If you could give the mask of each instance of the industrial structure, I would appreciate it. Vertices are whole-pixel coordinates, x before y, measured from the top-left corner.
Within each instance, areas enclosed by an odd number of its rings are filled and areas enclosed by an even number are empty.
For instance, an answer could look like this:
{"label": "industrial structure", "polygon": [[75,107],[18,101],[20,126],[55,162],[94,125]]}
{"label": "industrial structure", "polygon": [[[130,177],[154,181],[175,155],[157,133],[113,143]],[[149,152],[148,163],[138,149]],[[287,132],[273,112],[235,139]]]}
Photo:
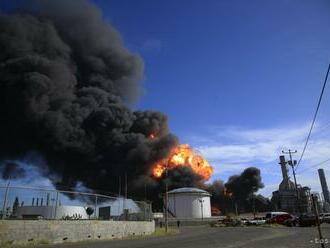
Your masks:
{"label": "industrial structure", "polygon": [[291,181],[288,174],[287,161],[285,161],[285,156],[280,156],[280,163],[282,174],[282,181],[279,186],[279,189],[273,192],[271,202],[274,210],[278,211],[282,211],[294,213],[306,213],[311,211],[311,207],[310,188],[308,187],[303,187],[299,184],[295,185],[295,183]]}
{"label": "industrial structure", "polygon": [[72,206],[65,205],[61,206],[57,206],[55,209],[55,206],[19,206],[17,209],[17,218],[21,219],[34,219],[38,218],[49,219],[88,219],[88,216],[85,208],[80,206]]}
{"label": "industrial structure", "polygon": [[196,188],[191,188],[187,187],[185,188],[179,188],[168,192],[168,210],[170,214],[174,217],[178,219],[191,219],[198,218],[202,219],[211,217],[211,209],[210,198],[211,194],[204,190]]}
{"label": "industrial structure", "polygon": [[[99,204],[98,203],[97,211],[97,215],[99,219],[107,220],[112,219],[124,219],[128,220],[129,218],[128,216],[136,214],[141,213],[141,209],[136,202],[135,202],[131,199],[120,197],[118,198],[108,199],[108,200]],[[151,208],[148,212],[148,213],[151,212]],[[145,206],[143,206],[143,209],[145,209]]]}
{"label": "industrial structure", "polygon": [[[120,220],[128,219],[134,214],[140,213],[141,209],[136,202],[131,199],[121,198],[117,198],[109,199],[99,204],[91,206],[70,206],[72,205],[51,204],[47,201],[44,206],[41,200],[39,204],[39,197],[35,203],[35,198],[33,198],[32,205],[22,206],[18,206],[15,210],[15,217],[19,219],[35,219],[39,218],[48,219],[86,219],[93,218],[107,220],[113,219]],[[88,207],[92,209],[92,212],[89,217],[87,209]],[[144,214],[149,214],[150,209],[149,212]]]}
{"label": "industrial structure", "polygon": [[323,207],[323,211],[327,212],[330,211],[330,194],[327,183],[324,171],[323,169],[318,169],[318,172],[322,189],[322,191],[324,202]]}

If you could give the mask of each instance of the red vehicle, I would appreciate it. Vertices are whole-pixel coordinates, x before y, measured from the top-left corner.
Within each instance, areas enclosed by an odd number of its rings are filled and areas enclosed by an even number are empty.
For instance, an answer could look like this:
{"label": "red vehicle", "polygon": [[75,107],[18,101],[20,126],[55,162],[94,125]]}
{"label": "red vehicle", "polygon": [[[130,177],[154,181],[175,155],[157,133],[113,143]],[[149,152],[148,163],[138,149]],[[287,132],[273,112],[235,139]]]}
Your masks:
{"label": "red vehicle", "polygon": [[221,212],[219,208],[215,207],[211,207],[211,212],[212,216],[220,216],[221,214]]}
{"label": "red vehicle", "polygon": [[285,224],[289,221],[291,221],[295,219],[294,216],[293,216],[289,214],[281,214],[283,215],[278,215],[273,217],[269,222],[272,223],[280,224],[284,225]]}

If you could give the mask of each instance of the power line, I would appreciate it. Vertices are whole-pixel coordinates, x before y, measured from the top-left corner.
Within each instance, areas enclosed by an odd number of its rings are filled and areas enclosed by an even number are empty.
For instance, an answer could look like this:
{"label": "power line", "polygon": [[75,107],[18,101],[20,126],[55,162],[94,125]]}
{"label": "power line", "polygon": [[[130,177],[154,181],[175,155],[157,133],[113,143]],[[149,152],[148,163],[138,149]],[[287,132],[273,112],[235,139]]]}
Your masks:
{"label": "power line", "polygon": [[330,63],[329,63],[326,75],[324,80],[323,85],[320,96],[318,100],[318,102],[316,110],[313,117],[313,121],[312,121],[310,129],[302,152],[298,162],[297,164],[297,168],[298,167],[304,155],[310,138],[312,131],[313,130],[317,115],[320,107],[324,92],[328,79],[330,68]]}
{"label": "power line", "polygon": [[296,174],[301,174],[311,169],[326,163],[330,161],[330,157],[329,159],[327,159],[319,163],[313,165],[303,170]]}

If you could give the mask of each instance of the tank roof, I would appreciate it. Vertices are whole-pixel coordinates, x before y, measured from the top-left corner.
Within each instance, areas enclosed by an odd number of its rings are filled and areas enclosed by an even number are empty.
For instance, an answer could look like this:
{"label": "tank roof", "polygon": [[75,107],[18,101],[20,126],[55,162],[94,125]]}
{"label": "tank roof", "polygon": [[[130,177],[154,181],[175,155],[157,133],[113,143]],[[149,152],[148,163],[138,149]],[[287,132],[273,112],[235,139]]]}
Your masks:
{"label": "tank roof", "polygon": [[207,195],[211,195],[210,193],[204,190],[196,188],[190,187],[182,187],[184,188],[179,188],[172,190],[167,193],[172,194],[190,193]]}

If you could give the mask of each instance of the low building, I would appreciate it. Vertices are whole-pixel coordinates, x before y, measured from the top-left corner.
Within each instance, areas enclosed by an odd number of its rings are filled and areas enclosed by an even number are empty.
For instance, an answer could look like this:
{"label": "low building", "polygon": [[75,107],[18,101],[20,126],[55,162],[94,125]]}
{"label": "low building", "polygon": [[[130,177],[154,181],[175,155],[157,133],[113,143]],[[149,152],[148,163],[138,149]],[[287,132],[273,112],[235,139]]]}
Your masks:
{"label": "low building", "polygon": [[56,206],[58,207],[52,206],[19,206],[17,209],[17,218],[30,219],[35,219],[39,218],[48,219],[88,219],[88,216],[85,208],[80,206],[71,206],[64,205],[60,206]]}
{"label": "low building", "polygon": [[[127,199],[120,197],[122,198],[118,198],[108,199],[103,202],[98,204],[98,217],[101,219],[113,219],[128,218],[123,215],[128,215],[141,213],[143,212],[136,202],[131,199]],[[144,207],[146,206],[142,206],[140,207]]]}
{"label": "low building", "polygon": [[170,215],[178,219],[182,219],[207,218],[211,217],[211,209],[210,198],[211,194],[204,190],[196,188],[192,188],[186,187],[188,188],[179,188],[168,192],[168,207]]}

